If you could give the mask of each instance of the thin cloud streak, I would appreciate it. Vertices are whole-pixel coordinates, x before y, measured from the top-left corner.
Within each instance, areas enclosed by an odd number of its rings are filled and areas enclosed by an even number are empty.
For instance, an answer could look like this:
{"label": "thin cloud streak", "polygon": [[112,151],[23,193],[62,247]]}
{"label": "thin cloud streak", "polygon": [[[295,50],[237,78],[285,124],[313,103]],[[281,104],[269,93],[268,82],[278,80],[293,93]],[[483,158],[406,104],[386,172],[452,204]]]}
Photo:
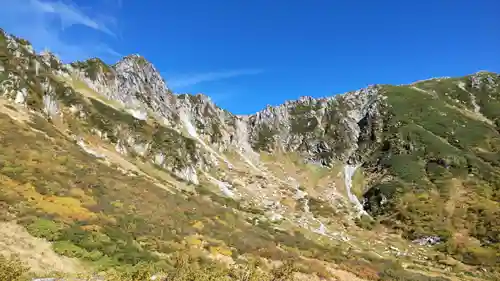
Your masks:
{"label": "thin cloud streak", "polygon": [[46,13],[53,14],[60,18],[62,24],[62,28],[65,29],[74,25],[82,25],[105,33],[112,36],[116,36],[105,24],[98,21],[87,16],[81,11],[75,7],[71,5],[65,4],[62,2],[44,2],[37,0],[30,0],[30,5],[37,11],[42,13]]}
{"label": "thin cloud streak", "polygon": [[83,26],[105,34],[109,36],[115,37],[115,32],[112,31],[109,26],[84,12],[71,2],[35,0],[2,0],[2,9],[0,9],[0,26],[10,33],[28,40],[33,44],[36,50],[48,49],[58,55],[64,61],[69,61],[80,60],[100,55],[119,55],[112,48],[101,42],[89,42],[83,45],[76,45],[69,43],[63,39],[62,32],[73,26]]}
{"label": "thin cloud streak", "polygon": [[236,70],[216,72],[210,72],[184,76],[185,77],[174,78],[167,81],[169,86],[173,88],[183,88],[195,85],[206,82],[211,82],[226,79],[249,75],[254,75],[259,74],[263,72],[263,70],[257,69],[239,69],[241,70]]}

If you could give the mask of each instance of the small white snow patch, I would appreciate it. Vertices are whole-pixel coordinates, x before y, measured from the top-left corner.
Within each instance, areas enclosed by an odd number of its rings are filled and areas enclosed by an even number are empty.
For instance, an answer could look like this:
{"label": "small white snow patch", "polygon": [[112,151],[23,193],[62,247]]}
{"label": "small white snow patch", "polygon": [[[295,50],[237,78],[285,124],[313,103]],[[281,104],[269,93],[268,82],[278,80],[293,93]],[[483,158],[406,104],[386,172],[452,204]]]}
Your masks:
{"label": "small white snow patch", "polygon": [[233,198],[236,196],[232,190],[232,185],[226,182],[223,182],[214,178],[207,174],[206,173],[207,178],[212,182],[218,186],[223,194],[228,197]]}
{"label": "small white snow patch", "polygon": [[44,95],[43,97],[43,101],[44,107],[43,109],[45,114],[48,116],[53,117],[57,115],[59,111],[58,105],[56,101],[52,96],[48,95]]}
{"label": "small white snow patch", "polygon": [[137,143],[132,146],[135,152],[141,156],[143,156],[144,157],[149,148],[149,145],[147,144],[143,144]]}
{"label": "small white snow patch", "polygon": [[38,76],[39,74],[39,70],[40,66],[38,60],[35,60],[35,75]]}
{"label": "small white snow patch", "polygon": [[366,211],[364,211],[363,207],[360,202],[358,198],[352,193],[352,179],[355,173],[358,168],[357,166],[348,165],[344,165],[344,179],[347,195],[349,200],[353,203],[355,207],[359,212],[359,213],[367,215]]}
{"label": "small white snow patch", "polygon": [[227,196],[232,198],[234,197],[234,193],[231,191],[229,187],[230,185],[226,183],[223,183],[225,184],[219,186],[222,192]]}
{"label": "small white snow patch", "polygon": [[26,100],[27,95],[27,91],[26,88],[21,88],[17,93],[15,99],[15,103],[20,104],[24,104]]}
{"label": "small white snow patch", "polygon": [[128,112],[135,118],[141,120],[147,120],[147,113],[146,111],[142,111],[137,109],[129,109]]}
{"label": "small white snow patch", "polygon": [[100,154],[86,145],[82,139],[80,139],[77,143],[85,152],[97,158],[105,158],[105,156],[101,154]]}
{"label": "small white snow patch", "polygon": [[198,177],[195,168],[192,166],[188,166],[181,169],[177,169],[173,171],[176,176],[184,180],[193,184],[198,185],[199,183]]}
{"label": "small white snow patch", "polygon": [[380,205],[382,206],[388,203],[388,201],[387,197],[383,194],[381,196]]}
{"label": "small white snow patch", "polygon": [[319,227],[315,232],[322,235],[326,235],[326,232],[327,230],[325,226],[322,222],[320,222],[320,226]]}
{"label": "small white snow patch", "polygon": [[194,138],[198,139],[198,135],[196,130],[192,123],[191,122],[188,116],[185,112],[181,111],[180,113],[180,117],[181,121],[186,129],[189,135]]}
{"label": "small white snow patch", "polygon": [[414,240],[411,242],[418,244],[422,246],[430,245],[434,245],[439,243],[441,242],[441,238],[437,236],[427,236],[419,239]]}
{"label": "small white snow patch", "polygon": [[74,114],[78,112],[79,112],[80,109],[75,105],[71,105],[69,109],[72,114]]}
{"label": "small white snow patch", "polygon": [[272,213],[269,218],[270,220],[274,222],[283,219],[283,216],[280,214],[276,213]]}
{"label": "small white snow patch", "polygon": [[157,153],[154,157],[154,163],[157,165],[162,165],[164,163],[165,159],[165,155],[162,153]]}
{"label": "small white snow patch", "polygon": [[305,198],[307,196],[307,192],[305,192],[303,191],[298,188],[296,190],[296,194],[295,192],[294,197],[295,200],[299,200]]}

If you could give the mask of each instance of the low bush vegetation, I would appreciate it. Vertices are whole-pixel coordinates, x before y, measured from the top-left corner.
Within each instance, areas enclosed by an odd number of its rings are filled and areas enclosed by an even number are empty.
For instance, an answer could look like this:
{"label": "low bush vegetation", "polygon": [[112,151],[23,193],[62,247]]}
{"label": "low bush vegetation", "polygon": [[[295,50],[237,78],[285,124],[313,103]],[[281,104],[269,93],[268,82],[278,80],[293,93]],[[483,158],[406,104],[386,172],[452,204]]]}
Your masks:
{"label": "low bush vegetation", "polygon": [[[404,86],[395,87],[383,86],[387,96],[387,117],[384,121],[383,140],[380,146],[364,165],[364,169],[367,174],[384,172],[385,177],[371,184],[370,188],[364,195],[367,209],[376,219],[389,226],[402,232],[405,237],[411,240],[429,236],[439,236],[442,242],[436,248],[469,265],[484,266],[494,270],[500,270],[500,260],[497,254],[500,245],[499,213],[500,207],[500,177],[498,161],[500,146],[500,134],[495,125],[473,116],[469,113],[465,114],[463,109],[470,110],[470,95],[474,95],[477,100],[491,99],[500,95],[500,89],[481,90],[471,88],[469,77],[459,79],[441,80],[431,80],[420,83],[416,86],[428,90],[429,94]],[[358,226],[370,228],[370,224],[362,219],[357,221]],[[469,93],[458,87],[458,82],[467,85]],[[457,233],[467,233],[466,237],[453,237]]]}
{"label": "low bush vegetation", "polygon": [[373,229],[376,223],[372,218],[364,214],[357,218],[355,220],[356,225],[364,229],[371,230]]}
{"label": "low bush vegetation", "polygon": [[[293,261],[286,261],[281,265],[269,270],[260,266],[258,262],[243,264],[238,264],[228,268],[215,263],[202,262],[184,254],[178,254],[170,266],[163,266],[156,264],[141,262],[133,266],[122,266],[111,269],[98,275],[94,274],[78,274],[74,275],[53,273],[44,275],[63,279],[68,278],[78,278],[78,280],[94,280],[99,276],[109,281],[148,281],[152,280],[169,281],[271,281],[295,281],[294,274],[299,271],[296,265]],[[23,265],[20,260],[16,258],[6,257],[0,255],[0,280],[11,281],[27,281],[33,279],[33,274],[28,273],[29,268]]]}

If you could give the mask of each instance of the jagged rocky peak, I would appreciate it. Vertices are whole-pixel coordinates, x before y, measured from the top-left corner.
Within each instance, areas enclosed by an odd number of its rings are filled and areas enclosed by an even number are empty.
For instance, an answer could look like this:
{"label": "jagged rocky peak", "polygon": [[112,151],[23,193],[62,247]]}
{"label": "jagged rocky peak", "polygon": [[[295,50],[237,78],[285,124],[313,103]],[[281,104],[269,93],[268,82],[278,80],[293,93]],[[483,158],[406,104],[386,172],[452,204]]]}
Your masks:
{"label": "jagged rocky peak", "polygon": [[168,89],[164,80],[153,64],[148,61],[143,57],[137,54],[133,54],[123,58],[117,63],[113,67],[121,78],[127,80],[134,80],[139,88],[143,89],[146,84],[151,88],[151,90],[157,93],[163,92],[168,90]]}
{"label": "jagged rocky peak", "polygon": [[90,88],[112,100],[117,101],[129,109],[136,118],[145,119],[149,110],[161,116],[172,116],[171,107],[175,102],[173,95],[166,85],[165,81],[155,67],[143,57],[135,54],[124,57],[114,65],[108,65],[100,59],[95,58],[80,62],[72,63],[69,68],[71,72],[75,74],[89,86]]}
{"label": "jagged rocky peak", "polygon": [[149,108],[156,112],[160,112],[165,113],[165,106],[172,102],[172,94],[166,85],[165,81],[155,67],[143,57],[138,55],[131,55],[125,57],[113,66],[116,72],[116,78],[117,90],[119,94],[119,99],[134,104],[133,100],[137,100]]}
{"label": "jagged rocky peak", "polygon": [[250,140],[256,150],[273,150],[278,148],[287,151],[296,151],[302,153],[308,160],[328,165],[335,159],[345,161],[353,157],[358,147],[357,143],[360,136],[367,134],[366,130],[371,129],[371,124],[377,119],[381,98],[379,86],[370,86],[365,89],[325,98],[302,97],[294,101],[288,101],[278,106],[268,106],[263,110],[249,117]]}
{"label": "jagged rocky peak", "polygon": [[[128,55],[114,65],[108,65],[100,59],[94,58],[81,62],[76,62],[62,67],[63,71],[77,76],[96,92],[121,103],[135,118],[145,120],[151,113],[171,127],[187,131],[191,136],[199,139],[221,150],[229,149],[234,146],[248,152],[252,146],[254,150],[270,150],[278,148],[288,151],[298,151],[303,153],[309,158],[322,163],[328,163],[334,158],[345,159],[356,147],[357,140],[363,129],[358,124],[375,106],[376,89],[369,88],[339,96],[318,99],[308,96],[276,106],[270,106],[254,115],[238,117],[219,107],[208,97],[202,94],[192,95],[187,94],[175,95],[169,90],[164,80],[154,66],[143,57],[138,55]],[[57,57],[48,52],[40,56],[48,66],[57,66],[61,64]]]}
{"label": "jagged rocky peak", "polygon": [[175,95],[167,86],[165,81],[155,67],[142,56],[135,54],[123,58],[113,66],[108,66],[100,60],[92,59],[82,63],[73,63],[73,67],[82,79],[95,91],[123,104],[133,116],[139,119],[145,119],[151,113],[168,125],[179,129],[184,128],[192,135],[198,137],[204,134],[210,137],[211,141],[217,142],[223,138],[230,139],[222,136],[227,131],[226,124],[230,122],[233,117],[230,113],[221,109],[214,104],[209,97],[201,94],[194,95],[186,94]]}

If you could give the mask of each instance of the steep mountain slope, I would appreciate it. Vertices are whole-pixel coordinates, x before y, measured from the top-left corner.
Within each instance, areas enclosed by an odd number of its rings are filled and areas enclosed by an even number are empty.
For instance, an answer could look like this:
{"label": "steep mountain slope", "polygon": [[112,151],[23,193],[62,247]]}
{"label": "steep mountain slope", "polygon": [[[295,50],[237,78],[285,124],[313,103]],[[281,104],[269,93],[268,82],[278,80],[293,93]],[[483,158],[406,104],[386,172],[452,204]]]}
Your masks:
{"label": "steep mountain slope", "polygon": [[349,271],[367,280],[476,280],[466,274],[490,280],[498,273],[500,262],[499,153],[500,75],[483,72],[460,78],[433,79],[402,86],[376,85],[361,90],[322,99],[306,97],[247,116],[236,116],[218,107],[205,95],[173,94],[153,65],[138,55],[127,56],[111,67],[98,59],[64,65],[51,53],[36,54],[27,41],[0,32],[0,117],[2,152],[0,162],[0,198],[2,218],[25,226],[32,235],[47,239],[58,254],[85,260],[89,268],[137,264],[146,261],[168,270],[179,251],[198,259],[197,264],[216,261],[223,264],[246,263],[254,259],[265,261],[261,268],[271,268],[276,261],[295,259],[304,274],[342,278]]}

